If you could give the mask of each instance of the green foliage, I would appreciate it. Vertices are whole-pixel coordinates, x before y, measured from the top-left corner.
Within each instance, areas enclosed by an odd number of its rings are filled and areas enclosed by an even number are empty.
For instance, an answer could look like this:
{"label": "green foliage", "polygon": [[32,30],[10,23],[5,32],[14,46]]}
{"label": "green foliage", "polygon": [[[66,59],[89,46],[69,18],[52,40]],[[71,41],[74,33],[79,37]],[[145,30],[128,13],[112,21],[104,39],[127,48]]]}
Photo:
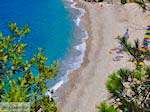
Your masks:
{"label": "green foliage", "polygon": [[127,81],[129,76],[133,73],[129,70],[127,69],[121,69],[117,71],[118,76],[120,76],[123,82]]}
{"label": "green foliage", "polygon": [[122,90],[123,84],[122,86],[121,78],[118,74],[112,73],[114,74],[110,75],[108,80],[106,84],[106,86],[109,92],[113,94],[113,96],[118,96]]}
{"label": "green foliage", "polygon": [[106,86],[109,92],[112,93],[112,96],[116,96],[120,95],[120,94],[123,90],[123,82],[124,82],[128,80],[128,76],[131,75],[131,71],[130,71],[126,69],[121,69],[117,71],[117,72],[110,75],[109,78],[106,83]]}
{"label": "green foliage", "polygon": [[134,78],[138,80],[141,80],[142,78],[142,74],[138,72],[136,72],[132,75],[133,77]]}
{"label": "green foliage", "polygon": [[[150,88],[150,67],[148,66],[141,66],[141,68],[140,69],[136,69],[132,71],[125,69],[121,69],[109,76],[109,78],[106,84],[108,90],[111,94],[114,101],[115,106],[119,109],[124,112],[149,112],[150,110],[149,100]],[[99,107],[100,111],[99,109],[100,112],[106,108],[106,107],[103,103],[100,109]]]}
{"label": "green foliage", "polygon": [[131,56],[132,56],[134,60],[139,61],[139,59],[142,53],[139,49],[139,40],[135,40],[134,43],[134,45],[131,45],[131,43],[127,41],[126,37],[121,37],[123,38],[118,38],[120,44],[124,46],[122,49],[122,50],[126,52]]}
{"label": "green foliage", "polygon": [[119,110],[117,110],[114,106],[106,104],[107,103],[104,102],[100,103],[98,107],[96,108],[98,108],[98,112],[119,112]]}
{"label": "green foliage", "polygon": [[[51,99],[47,96],[45,96],[40,99],[36,101],[36,108],[37,106],[36,111],[40,109],[41,107],[44,112],[56,112],[57,110],[57,106],[53,99]],[[35,107],[35,103],[34,103],[30,106],[32,106],[32,108],[31,112],[35,112],[34,107]]]}
{"label": "green foliage", "polygon": [[[123,112],[149,112],[150,110],[149,98],[150,92],[150,66],[140,66],[138,63],[135,70],[131,71],[127,69],[121,69],[114,73],[110,75],[108,81],[106,82],[106,86],[108,90],[111,94],[111,97],[113,101],[113,106],[114,104],[116,108]],[[135,40],[133,46],[132,44],[128,42],[126,37],[121,37],[123,38],[118,38],[120,44],[124,46],[122,47],[124,48],[120,49],[128,53],[129,56],[132,56],[133,60],[139,62],[137,63],[141,62],[141,57],[143,54],[144,60],[146,56],[147,58],[145,59],[150,60],[149,56],[149,52],[147,51],[144,52],[139,49],[140,47],[140,45],[139,40]],[[104,110],[107,108],[107,104],[104,103],[103,102],[99,108],[99,112],[108,111]]]}
{"label": "green foliage", "polygon": [[121,37],[123,38],[118,38],[119,42],[119,43],[124,47],[120,49],[128,54],[128,56],[131,56],[132,60],[131,58],[132,62],[135,62],[136,68],[139,69],[140,69],[143,64],[144,66],[144,60],[148,60],[149,62],[150,58],[150,51],[146,50],[142,50],[140,47],[140,43],[138,39],[134,41],[134,44],[133,45],[125,39],[127,38],[125,37]]}
{"label": "green foliage", "polygon": [[[144,62],[144,60],[150,61],[150,51],[147,51],[140,49],[140,45],[139,40],[135,40],[134,43],[134,45],[131,44],[126,37],[121,37],[123,38],[118,38],[120,44],[123,46],[121,50],[129,54],[127,55],[130,56],[133,58],[132,62],[137,62],[136,67],[133,71],[126,69],[121,69],[114,73],[109,76],[109,78],[106,83],[106,86],[108,90],[111,95],[111,99],[113,106],[117,108],[119,111],[124,112],[150,112],[150,66],[142,65],[140,65],[140,62]],[[108,112],[110,111],[106,109],[110,106],[105,103],[103,103],[98,106],[99,112]]]}
{"label": "green foliage", "polygon": [[20,31],[17,25],[17,23],[9,23],[8,25],[10,29],[15,36],[25,36],[30,32],[30,28],[29,30],[28,25],[25,25]]}
{"label": "green foliage", "polygon": [[20,87],[22,86],[16,86],[16,81],[14,80],[10,80],[9,82],[9,86],[11,90],[1,96],[2,102],[28,102],[29,100],[30,95],[27,93],[29,88],[30,87],[26,88],[28,87],[24,88]]}
{"label": "green foliage", "polygon": [[[48,97],[40,97],[47,91],[46,80],[55,78],[57,74],[58,68],[58,63],[56,62],[53,63],[55,64],[49,65],[46,64],[47,59],[43,52],[43,50],[41,47],[39,50],[32,58],[27,60],[23,57],[25,57],[25,49],[27,45],[27,44],[22,43],[22,38],[23,38],[28,34],[30,30],[26,24],[22,29],[19,29],[16,23],[9,23],[9,27],[12,33],[12,34],[5,37],[0,32],[0,102],[32,102],[30,103],[38,102],[38,104],[43,103],[41,102],[42,100],[47,101],[49,101],[44,103],[50,103],[49,107],[47,104],[47,109],[51,110],[51,107],[56,109],[56,104],[54,100],[48,99]],[[39,73],[37,75],[33,73]],[[56,112],[54,111],[49,111],[52,112]],[[36,110],[35,106],[34,109]],[[34,72],[33,71],[34,68]]]}

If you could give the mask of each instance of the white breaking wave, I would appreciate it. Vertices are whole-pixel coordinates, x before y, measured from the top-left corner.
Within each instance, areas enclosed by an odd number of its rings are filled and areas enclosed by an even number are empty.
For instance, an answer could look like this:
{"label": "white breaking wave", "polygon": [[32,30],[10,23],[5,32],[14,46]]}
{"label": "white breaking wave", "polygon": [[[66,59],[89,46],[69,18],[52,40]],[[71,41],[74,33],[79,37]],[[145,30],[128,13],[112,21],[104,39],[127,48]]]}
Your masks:
{"label": "white breaking wave", "polygon": [[[88,34],[86,30],[85,29],[81,29],[84,31],[84,37],[82,39],[82,43],[76,46],[74,46],[75,49],[81,52],[80,56],[76,57],[74,60],[74,62],[69,65],[71,68],[71,69],[67,71],[67,72],[61,79],[61,80],[48,90],[52,91],[50,90],[56,91],[59,87],[63,85],[63,83],[67,82],[69,80],[68,77],[68,76],[70,73],[71,72],[74,70],[75,70],[80,67],[83,62],[84,57],[86,48],[86,44],[85,40],[88,38]],[[80,11],[80,13],[74,21],[78,27],[80,27],[81,17],[85,15],[86,11],[84,9],[77,7],[76,6],[77,3],[72,0],[64,0],[71,3],[71,8],[75,9]]]}

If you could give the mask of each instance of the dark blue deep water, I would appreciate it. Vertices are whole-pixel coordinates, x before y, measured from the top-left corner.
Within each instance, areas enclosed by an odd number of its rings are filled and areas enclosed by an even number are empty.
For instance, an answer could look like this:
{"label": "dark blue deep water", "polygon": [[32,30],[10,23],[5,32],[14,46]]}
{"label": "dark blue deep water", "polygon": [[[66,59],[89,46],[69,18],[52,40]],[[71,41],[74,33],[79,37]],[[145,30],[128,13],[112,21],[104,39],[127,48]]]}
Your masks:
{"label": "dark blue deep water", "polygon": [[[56,80],[49,81],[48,85],[50,87],[57,83],[56,82],[60,81],[62,76],[65,74],[68,69],[73,69],[74,66],[78,66],[78,61],[82,62],[82,57],[79,55],[83,52],[81,52],[81,43],[83,42],[81,37],[85,35],[84,34],[81,28],[75,24],[75,20],[77,19],[77,15],[81,14],[79,10],[75,9],[73,10],[70,5],[72,4],[65,2],[63,1],[65,0],[0,0],[0,30],[5,36],[9,34],[8,23],[11,22],[15,22],[17,23],[19,27],[21,27],[27,24],[31,30],[31,31],[28,36],[23,39],[23,42],[28,44],[28,47],[26,49],[27,53],[26,57],[32,57],[35,52],[36,52],[38,47],[41,47],[45,49],[45,53],[48,58],[48,64],[52,64],[53,61],[57,61],[60,63],[59,72],[60,75],[56,78]],[[77,46],[80,45],[76,50],[75,51],[75,46]]]}
{"label": "dark blue deep water", "polygon": [[50,63],[55,60],[59,60],[63,59],[69,48],[71,39],[72,39],[73,23],[72,19],[69,17],[71,16],[68,10],[64,8],[64,5],[62,0],[0,0],[0,31],[5,32],[5,34],[8,34],[8,30],[7,26],[8,22],[16,22],[20,27],[26,24],[30,27],[31,31],[24,41],[29,44],[27,51],[30,53],[30,56],[36,51],[38,47],[42,47],[45,48],[45,52],[48,57],[48,59]]}

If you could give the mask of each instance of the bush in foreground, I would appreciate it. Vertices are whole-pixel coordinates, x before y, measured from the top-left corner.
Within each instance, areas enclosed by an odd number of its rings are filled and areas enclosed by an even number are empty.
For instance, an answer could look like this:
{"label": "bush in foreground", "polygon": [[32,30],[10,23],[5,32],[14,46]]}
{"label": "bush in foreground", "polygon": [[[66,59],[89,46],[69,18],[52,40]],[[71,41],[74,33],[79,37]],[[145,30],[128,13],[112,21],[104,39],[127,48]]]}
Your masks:
{"label": "bush in foreground", "polygon": [[[140,50],[139,42],[137,39],[134,43],[134,45],[132,45],[127,41],[125,37],[118,39],[120,44],[124,46],[123,47],[121,50],[122,50],[127,53],[128,53],[128,55],[132,57],[132,60],[138,62],[135,64],[136,66],[135,70],[121,69],[116,72],[111,74],[108,79],[106,83],[106,85],[107,89],[110,94],[110,99],[112,100],[110,104],[111,105],[109,105],[105,103],[101,103],[98,107],[98,112],[142,112],[150,112],[150,66],[142,65],[139,64],[142,62],[143,64],[145,59],[146,60],[148,61],[150,60],[149,55],[148,56],[149,51],[144,51]],[[143,60],[143,56],[142,59],[142,61],[141,59],[141,55],[145,56]]]}
{"label": "bush in foreground", "polygon": [[[39,52],[36,53],[32,58],[27,60],[25,57],[26,53],[25,50],[25,46],[26,48],[27,44],[22,43],[22,38],[23,38],[28,34],[30,30],[27,25],[25,26],[21,29],[19,29],[16,23],[10,23],[9,26],[11,33],[12,34],[5,37],[0,32],[0,102],[30,102],[32,109],[30,110],[34,112],[39,109],[39,105],[40,105],[40,109],[46,110],[44,109],[47,108],[47,110],[52,110],[48,112],[56,112],[57,109],[55,101],[46,96],[42,97],[47,90],[46,81],[48,79],[53,79],[57,74],[57,68],[58,64],[56,62],[52,65],[47,65],[46,62],[47,59],[43,52],[44,51],[40,48],[39,47]],[[48,105],[44,105],[48,103],[50,104]]]}

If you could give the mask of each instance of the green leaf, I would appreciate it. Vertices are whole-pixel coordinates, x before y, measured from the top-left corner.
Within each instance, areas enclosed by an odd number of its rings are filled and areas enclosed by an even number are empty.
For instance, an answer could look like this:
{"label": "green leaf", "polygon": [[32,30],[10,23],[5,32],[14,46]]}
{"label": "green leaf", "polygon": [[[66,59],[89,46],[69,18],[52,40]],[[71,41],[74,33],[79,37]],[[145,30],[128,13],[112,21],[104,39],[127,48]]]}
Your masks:
{"label": "green leaf", "polygon": [[98,108],[98,112],[121,112],[114,107],[114,106],[106,104],[107,103],[103,102],[101,103],[100,103],[98,107],[96,108]]}
{"label": "green leaf", "polygon": [[114,96],[118,96],[122,91],[123,88],[122,81],[121,77],[117,74],[113,73],[114,74],[110,75],[108,81],[106,82],[106,86],[109,92],[113,94]]}

